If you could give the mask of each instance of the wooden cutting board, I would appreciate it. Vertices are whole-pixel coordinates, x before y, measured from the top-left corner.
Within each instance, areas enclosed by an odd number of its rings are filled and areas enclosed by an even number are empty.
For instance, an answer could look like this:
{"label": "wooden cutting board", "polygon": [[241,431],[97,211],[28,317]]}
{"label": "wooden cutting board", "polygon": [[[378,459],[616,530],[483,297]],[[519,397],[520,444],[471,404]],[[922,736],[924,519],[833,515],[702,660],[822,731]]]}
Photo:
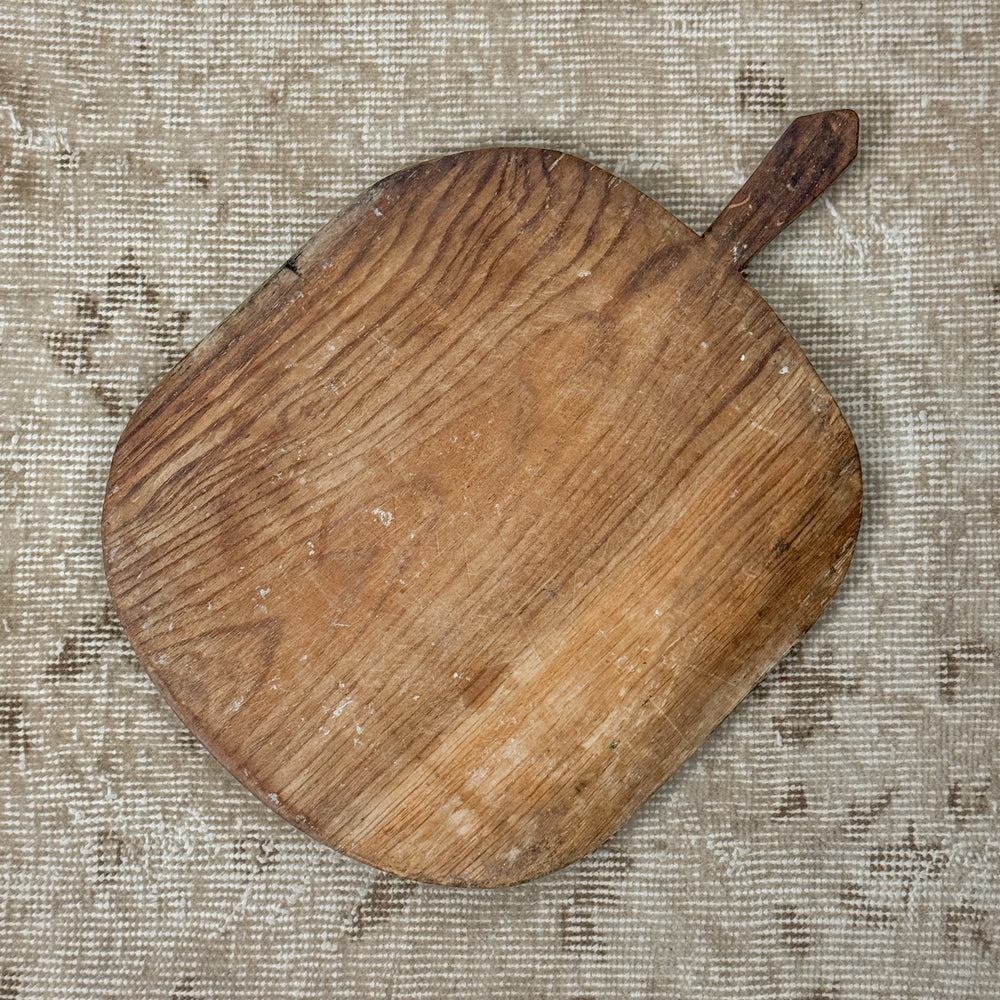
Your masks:
{"label": "wooden cutting board", "polygon": [[141,405],[123,434],[112,464],[104,514],[105,561],[114,603],[141,661],[185,723],[232,773],[287,819],[336,849],[402,876],[450,884],[490,887],[534,878],[580,857],[611,835],[708,735],[820,614],[845,574],[858,532],[862,493],[857,450],[838,407],[792,337],[740,271],[757,250],[837,177],[857,150],[857,117],[843,110],[798,119],[703,238],[629,184],[570,155],[534,148],[485,149],[424,163],[381,181],[316,236],[186,358]]}

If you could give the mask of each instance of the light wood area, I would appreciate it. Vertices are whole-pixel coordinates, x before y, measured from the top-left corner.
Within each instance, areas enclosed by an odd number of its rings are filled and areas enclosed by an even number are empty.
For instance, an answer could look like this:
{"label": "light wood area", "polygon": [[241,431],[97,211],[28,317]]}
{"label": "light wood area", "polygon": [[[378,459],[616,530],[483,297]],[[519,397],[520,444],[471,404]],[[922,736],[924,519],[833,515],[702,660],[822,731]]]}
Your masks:
{"label": "light wood area", "polygon": [[[114,603],[141,660],[185,723],[238,778],[291,822],[345,853],[406,877],[451,884],[491,886],[524,881],[572,862],[610,836],[709,734],[821,613],[847,570],[859,524],[862,485],[856,445],[836,404],[788,331],[738,270],[792,215],[766,200],[782,188],[806,204],[849,162],[851,122],[846,111],[814,123],[844,138],[835,156],[818,148],[815,128],[766,173],[752,213],[700,237],[630,185],[570,155],[532,148],[483,149],[422,164],[377,184],[321,232],[185,359],[140,407],[121,438],[111,470],[104,519],[105,560]],[[790,180],[806,149],[822,167],[798,193]]]}

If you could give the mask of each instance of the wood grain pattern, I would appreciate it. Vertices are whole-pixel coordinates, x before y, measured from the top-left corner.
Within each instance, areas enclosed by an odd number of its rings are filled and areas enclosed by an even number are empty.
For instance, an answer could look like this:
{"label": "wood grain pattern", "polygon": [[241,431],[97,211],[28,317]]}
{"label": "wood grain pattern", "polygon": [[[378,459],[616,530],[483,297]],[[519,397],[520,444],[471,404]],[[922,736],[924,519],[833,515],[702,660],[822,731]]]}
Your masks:
{"label": "wood grain pattern", "polygon": [[343,852],[404,876],[451,884],[490,886],[523,881],[567,864],[603,841],[670,775],[818,616],[845,574],[859,525],[861,486],[856,445],[835,403],[784,326],[728,259],[632,186],[572,156],[539,149],[503,148],[453,155],[388,177],[329,225],[200,345],[144,402],[123,434],[111,469],[104,520],[106,570],[118,612],[144,665],[185,722],[236,776],[293,823]]}
{"label": "wood grain pattern", "polygon": [[854,159],[857,153],[859,133],[858,115],[852,110],[844,109],[805,116],[795,119],[743,186],[704,234],[704,240],[742,271],[756,254],[820,195]]}

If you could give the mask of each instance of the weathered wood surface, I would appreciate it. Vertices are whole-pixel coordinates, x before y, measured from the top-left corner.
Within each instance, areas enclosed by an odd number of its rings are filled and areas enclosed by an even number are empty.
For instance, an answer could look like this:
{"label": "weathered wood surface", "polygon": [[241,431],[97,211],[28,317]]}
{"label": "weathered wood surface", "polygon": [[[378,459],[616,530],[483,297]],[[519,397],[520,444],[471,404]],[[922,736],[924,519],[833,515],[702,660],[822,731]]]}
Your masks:
{"label": "weathered wood surface", "polygon": [[845,109],[805,116],[795,119],[740,190],[704,234],[704,240],[742,271],[756,254],[821,194],[853,160],[857,152],[859,127],[858,116],[853,110]]}
{"label": "weathered wood surface", "polygon": [[188,356],[140,407],[121,438],[111,470],[104,521],[106,567],[117,609],[142,662],[184,721],[235,775],[289,820],[345,853],[407,877],[489,887],[554,871],[604,841],[673,772],[819,615],[845,574],[860,521],[861,483],[855,442],[833,399],[781,322],[714,240],[705,241],[628,184],[570,154],[506,147],[450,156],[386,178],[326,228]]}

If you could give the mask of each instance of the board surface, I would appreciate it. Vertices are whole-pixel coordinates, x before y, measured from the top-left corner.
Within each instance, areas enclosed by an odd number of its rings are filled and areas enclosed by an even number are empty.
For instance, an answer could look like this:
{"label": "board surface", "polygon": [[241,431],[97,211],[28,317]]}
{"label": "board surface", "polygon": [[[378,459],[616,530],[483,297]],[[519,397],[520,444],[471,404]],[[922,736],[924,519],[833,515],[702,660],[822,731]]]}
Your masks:
{"label": "board surface", "polygon": [[847,570],[860,519],[861,471],[853,438],[832,397],[776,315],[732,266],[693,232],[628,184],[572,156],[535,148],[472,151],[422,165],[384,180],[328,226],[184,360],[141,406],[122,437],[110,473],[104,524],[107,576],[120,617],[144,665],[186,723],[236,776],[289,820],[343,852],[406,877],[486,887],[521,881],[566,865],[606,839],[672,773],[820,614]]}

